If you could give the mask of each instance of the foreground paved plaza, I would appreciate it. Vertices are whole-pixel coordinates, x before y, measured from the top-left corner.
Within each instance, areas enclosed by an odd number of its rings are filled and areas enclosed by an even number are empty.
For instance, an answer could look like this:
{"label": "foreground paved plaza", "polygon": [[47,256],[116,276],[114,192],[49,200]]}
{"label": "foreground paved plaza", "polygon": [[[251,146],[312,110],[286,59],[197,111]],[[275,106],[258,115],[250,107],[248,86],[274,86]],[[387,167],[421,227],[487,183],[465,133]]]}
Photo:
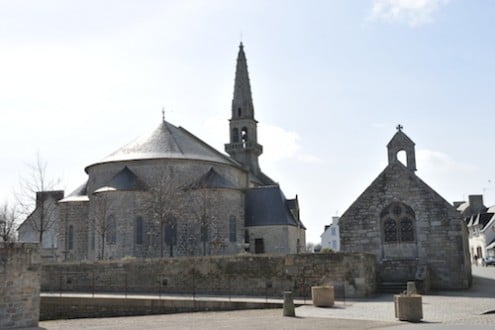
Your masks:
{"label": "foreground paved plaza", "polygon": [[334,308],[317,308],[308,304],[296,308],[296,318],[283,317],[281,309],[236,311],[230,312],[205,312],[149,316],[48,321],[40,322],[39,330],[72,329],[196,329],[321,329],[325,328],[342,329],[401,329],[406,330],[411,328],[432,329],[493,329],[495,325],[495,311],[495,267],[473,267],[473,273],[475,277],[473,288],[467,291],[436,292],[430,295],[423,296],[423,322],[416,324],[398,321],[394,318],[393,295],[382,295],[366,299],[359,300],[337,301]]}

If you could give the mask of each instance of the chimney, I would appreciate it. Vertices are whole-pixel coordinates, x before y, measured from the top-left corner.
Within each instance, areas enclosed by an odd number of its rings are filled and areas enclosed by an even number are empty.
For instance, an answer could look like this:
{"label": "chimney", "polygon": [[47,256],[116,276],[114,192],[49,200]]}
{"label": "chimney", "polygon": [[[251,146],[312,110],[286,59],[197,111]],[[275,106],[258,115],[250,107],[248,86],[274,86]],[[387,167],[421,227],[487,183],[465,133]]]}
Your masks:
{"label": "chimney", "polygon": [[470,210],[472,214],[475,214],[483,212],[486,208],[483,204],[483,195],[469,195],[469,204]]}

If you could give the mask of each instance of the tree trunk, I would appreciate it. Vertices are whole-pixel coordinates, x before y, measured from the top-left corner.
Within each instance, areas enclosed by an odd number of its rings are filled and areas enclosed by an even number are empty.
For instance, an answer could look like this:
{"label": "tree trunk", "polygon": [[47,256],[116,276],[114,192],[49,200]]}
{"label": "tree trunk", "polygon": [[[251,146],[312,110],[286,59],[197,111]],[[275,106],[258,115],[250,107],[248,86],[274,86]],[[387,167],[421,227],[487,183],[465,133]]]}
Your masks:
{"label": "tree trunk", "polygon": [[105,241],[105,233],[101,234],[101,258],[99,259],[105,259],[104,257]]}
{"label": "tree trunk", "polygon": [[160,223],[160,257],[163,258],[164,250],[164,223],[162,220]]}

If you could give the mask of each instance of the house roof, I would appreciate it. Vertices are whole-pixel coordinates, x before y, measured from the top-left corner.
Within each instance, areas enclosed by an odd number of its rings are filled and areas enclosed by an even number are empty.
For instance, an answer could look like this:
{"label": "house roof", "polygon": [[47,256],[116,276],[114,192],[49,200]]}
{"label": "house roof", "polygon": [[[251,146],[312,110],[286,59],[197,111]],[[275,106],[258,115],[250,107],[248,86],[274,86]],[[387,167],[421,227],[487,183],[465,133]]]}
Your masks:
{"label": "house roof", "polygon": [[246,191],[246,226],[257,226],[280,225],[300,226],[301,228],[305,228],[301,221],[295,218],[291,212],[286,198],[278,185],[272,185],[270,186],[266,186],[251,188]]}
{"label": "house roof", "polygon": [[178,159],[186,159],[203,160],[239,166],[239,164],[227,156],[221,153],[181,127],[177,127],[165,121],[163,121],[159,126],[150,133],[139,138],[117,150],[99,162],[91,165],[86,168],[86,172],[89,167],[102,163],[133,160],[169,158]]}

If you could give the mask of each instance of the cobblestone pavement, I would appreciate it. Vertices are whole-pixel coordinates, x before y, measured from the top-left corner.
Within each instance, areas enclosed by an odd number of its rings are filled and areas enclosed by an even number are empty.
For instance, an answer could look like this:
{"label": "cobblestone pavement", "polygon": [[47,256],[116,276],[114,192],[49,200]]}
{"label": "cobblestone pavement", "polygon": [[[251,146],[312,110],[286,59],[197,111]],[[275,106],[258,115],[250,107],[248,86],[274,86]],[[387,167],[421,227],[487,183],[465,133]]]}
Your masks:
{"label": "cobblestone pavement", "polygon": [[397,321],[394,316],[393,295],[382,295],[366,299],[344,301],[337,301],[334,308],[318,308],[311,305],[304,305],[296,308],[296,318],[283,317],[281,309],[269,310],[256,310],[225,312],[191,313],[134,317],[48,321],[40,322],[40,329],[54,330],[63,329],[117,329],[121,330],[134,329],[229,329],[237,328],[242,329],[319,329],[324,328],[347,329],[396,329],[407,330],[411,328],[432,329],[493,329],[495,325],[495,313],[488,313],[495,310],[495,267],[473,267],[473,273],[475,277],[472,289],[464,291],[435,292],[433,295],[423,295],[423,322],[415,324]]}

